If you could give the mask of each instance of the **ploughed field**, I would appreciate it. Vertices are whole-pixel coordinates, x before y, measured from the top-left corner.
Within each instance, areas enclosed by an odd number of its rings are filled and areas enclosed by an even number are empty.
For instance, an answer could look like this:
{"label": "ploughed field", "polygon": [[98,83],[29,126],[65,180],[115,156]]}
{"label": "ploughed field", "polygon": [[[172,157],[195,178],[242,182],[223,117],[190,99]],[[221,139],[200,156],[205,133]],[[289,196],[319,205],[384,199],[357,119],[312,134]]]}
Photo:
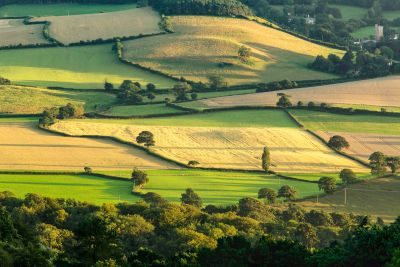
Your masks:
{"label": "ploughed field", "polygon": [[89,139],[90,138],[74,138],[55,135],[38,129],[36,125],[37,120],[31,119],[0,119],[0,145],[2,148],[2,153],[0,153],[0,169],[5,170],[67,170],[82,171],[85,166],[91,167],[95,170],[105,170],[124,169],[128,170],[137,167],[143,169],[153,169],[176,168],[176,166],[148,155],[144,152],[129,146],[110,141]]}
{"label": "ploughed field", "polygon": [[175,82],[172,80],[132,66],[126,65],[120,62],[112,48],[111,44],[104,45],[71,47],[61,47],[26,49],[4,50],[0,50],[0,70],[1,76],[6,77],[17,84],[40,86],[56,86],[81,89],[103,89],[105,80],[115,84],[116,88],[124,80],[128,79],[139,82],[144,85],[148,83],[153,83],[159,88],[170,88]]}
{"label": "ploughed field", "polygon": [[[178,77],[182,76],[190,80],[206,82],[209,75],[221,75],[230,84],[238,84],[270,81],[288,78],[294,80],[323,79],[336,77],[332,75],[314,71],[307,68],[307,64],[318,55],[326,55],[333,53],[340,55],[344,52],[328,48],[297,38],[293,36],[257,23],[242,19],[200,16],[177,16],[172,18],[172,23],[175,33],[133,40],[124,42],[124,58],[147,67]],[[242,45],[252,48],[252,55],[249,63],[243,63],[237,58],[238,49]]]}
{"label": "ploughed field", "polygon": [[13,46],[34,44],[45,44],[49,43],[43,36],[43,24],[25,25],[22,19],[0,19],[0,46]]}
{"label": "ploughed field", "polygon": [[[271,151],[272,170],[280,172],[330,172],[335,173],[344,168],[350,168],[357,172],[364,172],[369,171],[361,165],[337,154],[324,145],[321,141],[296,126],[283,112],[266,110],[259,111],[249,110],[251,111],[223,112],[195,115],[188,115],[169,118],[139,120],[89,120],[81,121],[77,120],[61,121],[51,126],[52,130],[77,136],[93,135],[98,136],[110,136],[129,142],[134,142],[137,135],[142,131],[150,131],[154,134],[156,144],[151,150],[165,157],[185,164],[192,160],[198,161],[200,167],[227,169],[261,170],[261,156],[263,147],[268,146]],[[198,127],[192,126],[197,122]],[[242,119],[247,116],[247,121]]]}
{"label": "ploughed field", "polygon": [[51,23],[49,27],[49,33],[51,37],[66,45],[83,41],[88,41],[100,39],[108,39],[116,37],[133,36],[152,34],[161,32],[158,23],[160,20],[160,15],[150,7],[145,7],[113,12],[96,14],[90,14],[67,16],[61,16],[39,17],[31,19],[31,22],[49,21]]}
{"label": "ploughed field", "polygon": [[314,87],[284,90],[235,96],[230,96],[201,100],[197,101],[204,107],[221,107],[254,105],[259,106],[275,106],[278,99],[277,93],[284,93],[290,95],[293,104],[297,104],[298,101],[302,101],[305,105],[310,101],[317,103],[339,104],[380,106],[381,107],[400,106],[399,97],[400,99],[400,76],[389,76],[389,77],[366,80]]}

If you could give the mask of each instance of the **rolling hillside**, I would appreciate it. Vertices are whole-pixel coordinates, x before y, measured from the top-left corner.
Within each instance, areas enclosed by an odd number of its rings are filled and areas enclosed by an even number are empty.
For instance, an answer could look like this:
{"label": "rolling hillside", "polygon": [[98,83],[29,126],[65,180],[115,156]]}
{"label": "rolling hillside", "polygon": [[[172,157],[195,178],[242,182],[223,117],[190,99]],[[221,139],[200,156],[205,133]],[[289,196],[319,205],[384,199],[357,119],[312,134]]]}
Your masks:
{"label": "rolling hillside", "polygon": [[[307,64],[318,55],[326,55],[330,53],[343,54],[343,52],[311,43],[274,29],[243,19],[197,16],[177,16],[172,18],[172,23],[175,33],[171,34],[146,38],[124,42],[124,58],[147,67],[178,77],[184,77],[190,80],[206,82],[209,75],[221,75],[230,85],[237,84],[263,82],[288,78],[294,80],[319,79],[332,78],[332,75],[314,71],[307,68]],[[252,55],[249,63],[242,63],[237,56],[238,50],[241,44],[251,48]]]}

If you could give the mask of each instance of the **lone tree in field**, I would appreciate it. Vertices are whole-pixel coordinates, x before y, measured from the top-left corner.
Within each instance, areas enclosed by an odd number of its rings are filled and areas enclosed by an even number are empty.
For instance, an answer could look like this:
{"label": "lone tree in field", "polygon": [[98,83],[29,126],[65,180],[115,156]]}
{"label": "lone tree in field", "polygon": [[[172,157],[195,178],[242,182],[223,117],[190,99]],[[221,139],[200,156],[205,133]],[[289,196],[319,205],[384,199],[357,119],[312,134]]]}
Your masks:
{"label": "lone tree in field", "polygon": [[154,146],[155,145],[154,134],[149,131],[142,131],[136,138],[136,142],[140,144],[144,144],[144,145],[148,150],[150,146]]}
{"label": "lone tree in field", "polygon": [[280,97],[276,105],[279,107],[285,108],[293,106],[292,105],[292,104],[290,100],[290,96],[285,94],[280,95],[278,93],[278,96],[280,96]]}
{"label": "lone tree in field", "polygon": [[349,143],[347,141],[344,137],[338,135],[334,135],[336,136],[331,137],[327,145],[333,149],[340,151],[345,148],[347,148],[346,149],[350,147]]}
{"label": "lone tree in field", "polygon": [[181,200],[182,204],[185,204],[194,206],[200,208],[202,207],[202,201],[198,194],[194,192],[194,190],[190,188],[187,188],[185,192],[181,196]]}
{"label": "lone tree in field", "polygon": [[198,161],[194,160],[190,160],[187,165],[193,167],[197,166],[199,163]]}
{"label": "lone tree in field", "polygon": [[92,168],[87,166],[85,167],[84,168],[84,172],[88,174],[91,174],[92,172]]}
{"label": "lone tree in field", "polygon": [[270,152],[268,148],[266,147],[264,147],[262,157],[262,169],[266,172],[268,172],[270,167]]}
{"label": "lone tree in field", "polygon": [[375,152],[371,154],[369,158],[371,168],[371,172],[372,174],[383,175],[386,171],[386,159],[385,155],[381,152]]}
{"label": "lone tree in field", "polygon": [[152,93],[149,93],[147,97],[151,102],[157,97]]}
{"label": "lone tree in field", "polygon": [[283,198],[285,198],[287,200],[294,200],[296,198],[297,192],[294,188],[288,185],[285,185],[281,187],[278,192],[278,197]]}
{"label": "lone tree in field", "polygon": [[319,190],[323,190],[326,194],[332,194],[335,192],[336,188],[336,179],[332,177],[321,177],[318,182],[318,184]]}
{"label": "lone tree in field", "polygon": [[134,184],[134,187],[141,187],[145,184],[149,182],[149,180],[148,176],[145,172],[140,170],[136,168],[135,168],[132,173],[131,176],[131,180]]}
{"label": "lone tree in field", "polygon": [[343,183],[346,185],[353,183],[357,180],[356,174],[350,169],[344,169],[340,172],[339,176]]}
{"label": "lone tree in field", "polygon": [[104,84],[104,89],[109,92],[110,90],[111,92],[114,88],[113,84],[109,82],[106,80]]}
{"label": "lone tree in field", "polygon": [[270,203],[272,204],[275,203],[277,196],[277,192],[276,194],[275,190],[268,188],[263,188],[258,191],[258,198],[261,199],[265,199]]}
{"label": "lone tree in field", "polygon": [[398,170],[400,166],[400,158],[398,157],[386,157],[385,161],[387,166],[391,169],[392,174],[395,174]]}
{"label": "lone tree in field", "polygon": [[238,52],[238,57],[240,60],[240,61],[244,62],[248,62],[250,58],[251,53],[251,49],[243,45],[239,47]]}

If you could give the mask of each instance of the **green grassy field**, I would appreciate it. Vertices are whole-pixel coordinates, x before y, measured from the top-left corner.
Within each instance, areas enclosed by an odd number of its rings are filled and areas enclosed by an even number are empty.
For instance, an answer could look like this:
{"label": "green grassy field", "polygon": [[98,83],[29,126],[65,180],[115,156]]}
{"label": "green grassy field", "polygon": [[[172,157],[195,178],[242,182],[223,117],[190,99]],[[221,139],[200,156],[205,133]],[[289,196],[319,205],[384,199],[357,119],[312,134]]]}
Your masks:
{"label": "green grassy field", "polygon": [[[244,197],[257,197],[257,193],[260,188],[268,187],[277,190],[283,185],[289,185],[294,187],[298,192],[298,197],[306,197],[318,193],[318,188],[317,184],[299,181],[280,179],[274,176],[268,176],[261,174],[237,172],[229,172],[194,170],[153,170],[147,171],[150,181],[144,188],[142,192],[154,192],[159,194],[171,201],[175,202],[179,202],[182,193],[188,188],[194,189],[200,196],[205,204],[225,205],[237,203],[238,200]],[[112,174],[129,178],[130,172],[119,171],[121,172],[112,172]]]}
{"label": "green grassy field", "polygon": [[111,45],[82,46],[78,47],[36,48],[30,49],[4,50],[0,51],[0,71],[1,75],[10,79],[15,83],[19,84],[41,86],[58,86],[72,88],[98,89],[103,88],[103,84],[106,79],[118,86],[124,79],[129,79],[145,84],[150,82],[156,84],[158,88],[170,88],[174,83],[174,81],[138,68],[120,63],[111,48]]}
{"label": "green grassy field", "polygon": [[0,123],[27,123],[38,122],[39,118],[40,117],[0,117]]}
{"label": "green grassy field", "polygon": [[346,20],[353,19],[361,19],[367,14],[367,10],[363,8],[359,7],[352,6],[346,5],[333,5],[335,4],[329,6],[336,8],[337,8],[341,11],[342,17],[342,19]]}
{"label": "green grassy field", "polygon": [[16,196],[21,197],[28,193],[36,193],[44,196],[56,198],[73,198],[77,200],[89,202],[95,204],[126,202],[134,202],[140,199],[140,198],[131,194],[132,184],[130,181],[123,181],[113,180],[97,177],[81,175],[46,175],[42,174],[38,175],[26,174],[0,174],[0,191],[12,191]]}
{"label": "green grassy field", "polygon": [[136,7],[136,4],[118,4],[114,5],[106,4],[81,4],[67,3],[65,4],[19,4],[7,5],[0,7],[0,17],[28,16],[53,16],[70,15],[85,14],[117,11],[134,8]]}
{"label": "green grassy field", "polygon": [[375,27],[373,26],[367,26],[369,27],[364,27],[357,30],[351,33],[352,36],[357,39],[369,38],[370,36],[374,36],[375,34]]}
{"label": "green grassy field", "polygon": [[292,110],[291,113],[307,128],[311,130],[320,131],[344,132],[367,133],[395,135],[400,135],[400,118],[398,117],[365,115],[343,115],[330,113],[299,110]]}
{"label": "green grassy field", "polygon": [[65,105],[68,103],[83,105],[86,112],[105,109],[116,103],[116,95],[98,92],[90,92],[58,90],[53,90],[33,87],[13,86],[0,86],[0,113],[25,114],[39,114],[46,108]]}
{"label": "green grassy field", "polygon": [[115,106],[102,113],[103,114],[107,115],[120,116],[140,116],[147,115],[164,114],[168,114],[177,113],[175,114],[183,113],[184,111],[170,107],[169,107],[164,104],[155,104],[151,105],[131,105]]}
{"label": "green grassy field", "polygon": [[229,111],[225,111],[185,115],[181,116],[157,118],[139,119],[127,119],[123,120],[107,119],[92,119],[87,121],[88,123],[92,122],[101,123],[124,124],[127,125],[131,124],[146,125],[169,126],[207,127],[289,127],[296,128],[297,126],[287,115],[284,111],[272,109],[274,110],[251,110]]}

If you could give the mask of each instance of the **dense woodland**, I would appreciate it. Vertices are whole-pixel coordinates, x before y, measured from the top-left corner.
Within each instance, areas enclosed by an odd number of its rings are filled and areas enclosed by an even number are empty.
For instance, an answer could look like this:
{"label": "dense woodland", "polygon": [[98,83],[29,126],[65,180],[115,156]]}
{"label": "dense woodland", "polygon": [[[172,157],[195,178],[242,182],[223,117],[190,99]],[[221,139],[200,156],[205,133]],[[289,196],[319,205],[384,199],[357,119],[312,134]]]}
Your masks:
{"label": "dense woodland", "polygon": [[238,204],[223,208],[209,205],[201,209],[201,201],[192,190],[182,194],[182,204],[171,204],[155,193],[147,193],[141,203],[106,204],[100,207],[71,200],[53,199],[29,193],[24,199],[19,199],[8,192],[0,193],[0,259],[2,266],[197,266],[382,266],[387,263],[391,266],[397,266],[400,258],[400,220],[386,227],[381,219],[374,223],[367,217],[316,211],[306,211],[294,205],[290,205],[286,208],[276,208],[256,199],[244,198]]}

